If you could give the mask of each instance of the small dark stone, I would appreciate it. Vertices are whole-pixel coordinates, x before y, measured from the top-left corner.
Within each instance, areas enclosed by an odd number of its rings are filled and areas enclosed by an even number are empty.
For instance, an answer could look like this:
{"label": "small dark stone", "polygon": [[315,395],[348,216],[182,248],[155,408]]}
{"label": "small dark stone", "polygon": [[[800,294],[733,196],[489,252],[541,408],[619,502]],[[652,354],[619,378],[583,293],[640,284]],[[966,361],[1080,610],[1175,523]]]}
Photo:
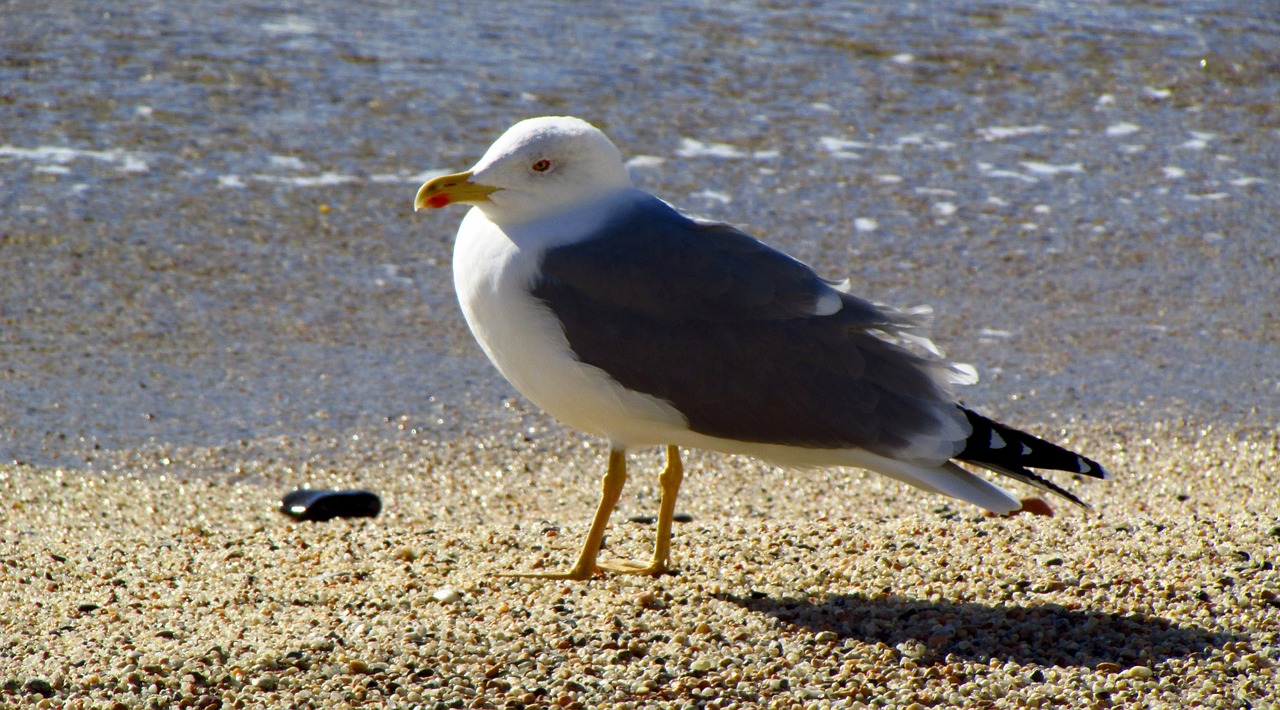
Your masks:
{"label": "small dark stone", "polygon": [[1041,683],[1045,682],[1045,676],[1041,669],[1036,668],[1030,675],[1030,681],[1037,683]]}
{"label": "small dark stone", "polygon": [[377,494],[364,490],[338,491],[301,488],[293,491],[283,497],[280,504],[280,512],[298,520],[327,521],[336,517],[376,517],[381,511],[381,502]]}
{"label": "small dark stone", "polygon": [[25,692],[29,693],[38,694],[46,698],[54,695],[54,689],[48,680],[41,678],[33,678],[26,681],[24,688]]}
{"label": "small dark stone", "polygon": [[100,606],[96,604],[92,603],[82,603],[77,606],[77,610],[82,613],[86,613],[94,611],[100,608]]}
{"label": "small dark stone", "polygon": [[[654,524],[658,519],[654,516],[642,515],[628,517],[628,522],[643,524]],[[693,521],[693,516],[687,513],[675,513],[672,517],[672,521],[678,523],[687,523]]]}

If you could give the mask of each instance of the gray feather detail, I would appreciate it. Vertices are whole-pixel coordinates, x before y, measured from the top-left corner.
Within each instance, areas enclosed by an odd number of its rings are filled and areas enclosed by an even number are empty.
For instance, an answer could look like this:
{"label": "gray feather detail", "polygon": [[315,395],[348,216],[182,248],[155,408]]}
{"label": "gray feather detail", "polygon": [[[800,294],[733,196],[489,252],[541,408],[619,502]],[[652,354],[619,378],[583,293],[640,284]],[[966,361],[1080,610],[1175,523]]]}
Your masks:
{"label": "gray feather detail", "polygon": [[[694,432],[743,441],[823,448],[860,448],[884,456],[938,465],[960,452],[971,429],[949,390],[955,374],[951,364],[910,348],[910,339],[927,321],[927,312],[890,310],[840,291],[800,262],[727,225],[694,222],[655,198],[636,202],[586,240],[548,250],[531,290],[560,319],[571,347],[580,360],[603,370],[625,387],[666,400],[682,413]],[[832,296],[840,298],[838,311],[828,305]]]}

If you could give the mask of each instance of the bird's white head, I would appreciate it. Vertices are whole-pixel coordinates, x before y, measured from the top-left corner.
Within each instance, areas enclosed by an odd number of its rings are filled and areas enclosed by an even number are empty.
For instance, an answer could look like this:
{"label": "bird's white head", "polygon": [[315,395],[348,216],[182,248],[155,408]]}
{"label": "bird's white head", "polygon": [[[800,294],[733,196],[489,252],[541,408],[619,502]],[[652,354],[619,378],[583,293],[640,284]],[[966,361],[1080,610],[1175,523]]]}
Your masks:
{"label": "bird's white head", "polygon": [[632,183],[619,151],[604,133],[587,122],[573,117],[538,117],[519,122],[505,132],[470,171],[431,179],[418,190],[414,209],[443,207],[454,202],[470,203],[478,207],[493,221],[500,224],[526,221],[567,209],[606,193],[629,187]]}

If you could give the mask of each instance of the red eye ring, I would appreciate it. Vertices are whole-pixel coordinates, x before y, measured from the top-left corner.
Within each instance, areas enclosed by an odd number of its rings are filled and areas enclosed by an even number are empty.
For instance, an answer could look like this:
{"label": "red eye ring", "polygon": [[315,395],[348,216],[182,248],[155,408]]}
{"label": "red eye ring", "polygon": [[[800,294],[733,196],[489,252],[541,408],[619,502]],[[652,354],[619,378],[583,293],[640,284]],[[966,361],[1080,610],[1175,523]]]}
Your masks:
{"label": "red eye ring", "polygon": [[539,159],[532,164],[531,169],[536,172],[545,172],[551,168],[551,162],[546,159]]}

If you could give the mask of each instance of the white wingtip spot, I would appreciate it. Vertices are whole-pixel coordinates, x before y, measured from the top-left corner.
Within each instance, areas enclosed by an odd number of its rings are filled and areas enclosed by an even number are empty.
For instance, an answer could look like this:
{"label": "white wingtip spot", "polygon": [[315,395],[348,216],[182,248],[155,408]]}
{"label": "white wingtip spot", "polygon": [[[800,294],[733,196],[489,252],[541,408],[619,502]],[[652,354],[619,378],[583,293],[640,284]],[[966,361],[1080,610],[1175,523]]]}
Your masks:
{"label": "white wingtip spot", "polygon": [[1030,455],[1032,453],[1032,449],[1023,442],[1021,445],[1021,455],[1024,456]]}
{"label": "white wingtip spot", "polygon": [[1007,444],[1003,438],[993,429],[991,432],[990,437],[989,448],[993,450],[1004,448]]}
{"label": "white wingtip spot", "polygon": [[827,316],[832,315],[840,311],[843,307],[843,303],[838,292],[834,290],[827,290],[820,295],[814,303],[812,309],[812,314],[816,316]]}
{"label": "white wingtip spot", "polygon": [[1077,456],[1078,464],[1078,472],[1083,474],[1087,474],[1091,472],[1093,468],[1084,458]]}

